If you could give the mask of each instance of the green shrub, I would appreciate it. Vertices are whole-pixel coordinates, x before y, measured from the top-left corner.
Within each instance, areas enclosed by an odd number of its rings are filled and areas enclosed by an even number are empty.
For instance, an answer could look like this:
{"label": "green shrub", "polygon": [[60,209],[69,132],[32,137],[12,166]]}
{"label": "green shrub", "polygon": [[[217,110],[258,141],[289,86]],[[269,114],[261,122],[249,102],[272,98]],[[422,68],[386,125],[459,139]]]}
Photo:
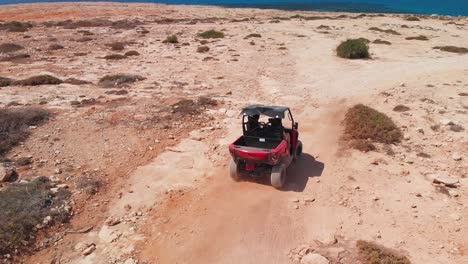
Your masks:
{"label": "green shrub", "polygon": [[14,83],[15,85],[28,86],[50,85],[57,85],[62,83],[63,81],[53,76],[49,75],[37,75],[39,76],[34,76],[26,79],[17,81]]}
{"label": "green shrub", "polygon": [[28,127],[33,125],[37,125],[48,119],[49,113],[47,110],[41,108],[31,107],[26,107],[22,108],[0,108],[0,155],[4,154],[21,141],[25,139],[29,135]]}
{"label": "green shrub", "polygon": [[222,32],[217,31],[213,30],[209,30],[202,33],[198,34],[198,36],[205,39],[216,38],[224,38],[224,33]]}
{"label": "green shrub", "polygon": [[14,52],[19,50],[24,49],[23,47],[17,44],[11,43],[2,43],[4,44],[0,44],[0,53],[7,53]]}
{"label": "green shrub", "polygon": [[178,43],[178,39],[177,36],[173,35],[172,36],[168,36],[163,42],[164,43],[169,43],[174,44]]}
{"label": "green shrub", "polygon": [[406,256],[402,256],[396,253],[389,249],[387,249],[372,242],[362,240],[358,240],[356,243],[361,260],[363,264],[412,264]]}
{"label": "green shrub", "polygon": [[402,132],[388,116],[374,109],[364,105],[358,104],[348,110],[345,116],[344,122],[345,126],[345,135],[351,139],[370,140],[374,142],[379,142],[389,144],[401,142]]}
{"label": "green shrub", "polygon": [[337,48],[336,51],[338,56],[342,58],[357,59],[368,58],[370,57],[368,45],[361,39],[348,39],[340,44]]}
{"label": "green shrub", "polygon": [[449,46],[437,46],[432,49],[438,49],[442,51],[456,53],[463,54],[468,53],[468,49],[463,47]]}
{"label": "green shrub", "polygon": [[18,249],[24,248],[31,241],[36,229],[36,225],[44,225],[43,221],[45,217],[50,216],[52,221],[62,223],[67,221],[69,217],[69,212],[64,208],[66,201],[71,194],[67,191],[62,189],[55,195],[50,192],[50,183],[48,179],[44,177],[40,177],[28,183],[13,184],[0,190],[0,208],[2,208],[0,215],[0,255],[11,253]]}

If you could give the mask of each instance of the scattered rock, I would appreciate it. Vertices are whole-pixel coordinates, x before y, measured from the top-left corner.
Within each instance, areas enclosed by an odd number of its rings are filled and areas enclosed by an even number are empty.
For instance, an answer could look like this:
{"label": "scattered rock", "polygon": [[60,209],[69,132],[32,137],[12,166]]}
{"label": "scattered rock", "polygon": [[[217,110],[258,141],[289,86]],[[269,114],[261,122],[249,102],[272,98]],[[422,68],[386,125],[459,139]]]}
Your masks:
{"label": "scattered rock", "polygon": [[455,123],[449,119],[442,119],[440,122],[441,124],[447,126],[451,125],[455,125]]}
{"label": "scattered rock", "polygon": [[459,153],[456,153],[452,154],[452,156],[453,160],[458,161],[462,160],[462,158],[460,154]]}
{"label": "scattered rock", "polygon": [[445,175],[432,175],[433,181],[433,183],[438,184],[443,184],[448,187],[456,188],[459,183],[459,179]]}
{"label": "scattered rock", "polygon": [[93,243],[89,245],[82,251],[83,256],[84,255],[85,256],[89,255],[95,251],[96,249],[96,245]]}
{"label": "scattered rock", "polygon": [[300,262],[302,264],[328,264],[330,263],[328,259],[319,254],[315,253],[309,253],[303,257]]}
{"label": "scattered rock", "polygon": [[118,218],[115,218],[111,216],[111,217],[108,218],[105,222],[106,225],[110,226],[114,226],[120,223],[122,221]]}
{"label": "scattered rock", "polygon": [[5,163],[0,163],[0,182],[11,182],[16,180],[17,176],[17,174],[15,168],[10,163],[4,162]]}

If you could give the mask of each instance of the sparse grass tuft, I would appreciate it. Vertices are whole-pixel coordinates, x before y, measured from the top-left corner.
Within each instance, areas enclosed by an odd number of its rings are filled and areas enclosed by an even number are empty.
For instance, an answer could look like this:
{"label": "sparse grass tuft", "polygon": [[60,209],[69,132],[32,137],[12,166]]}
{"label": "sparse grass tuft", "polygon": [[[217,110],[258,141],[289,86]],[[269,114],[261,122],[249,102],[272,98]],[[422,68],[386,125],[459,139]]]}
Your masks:
{"label": "sparse grass tuft", "polygon": [[376,31],[389,34],[396,35],[401,35],[400,33],[394,30],[390,29],[385,30],[377,27],[372,27],[370,28],[369,29],[369,30],[374,31]]}
{"label": "sparse grass tuft", "polygon": [[345,116],[344,122],[345,126],[345,134],[349,139],[372,140],[370,141],[389,144],[401,142],[402,132],[388,116],[374,109],[362,104],[358,104],[348,110]]}
{"label": "sparse grass tuft", "polygon": [[391,42],[385,40],[377,39],[372,42],[372,43],[376,44],[380,44],[391,45]]}
{"label": "sparse grass tuft", "polygon": [[368,58],[370,57],[368,45],[361,39],[349,39],[345,41],[344,41],[337,47],[336,51],[338,56],[342,58],[357,59]]}
{"label": "sparse grass tuft", "polygon": [[64,83],[66,83],[74,85],[83,85],[92,83],[88,81],[87,81],[74,78],[66,78],[68,79],[64,80]]}
{"label": "sparse grass tuft", "polygon": [[0,53],[7,53],[14,52],[20,50],[25,48],[17,44],[11,43],[2,43],[4,44],[0,44]]}
{"label": "sparse grass tuft", "polygon": [[198,34],[198,36],[205,39],[216,38],[224,38],[224,33],[219,31],[211,30],[210,30],[202,33]]}
{"label": "sparse grass tuft", "polygon": [[197,52],[201,53],[205,53],[209,51],[210,50],[208,46],[200,46],[197,48]]}
{"label": "sparse grass tuft", "polygon": [[10,22],[0,23],[0,30],[2,30],[12,32],[25,32],[34,26],[31,23],[27,22],[12,21]]}
{"label": "sparse grass tuft", "polygon": [[356,243],[359,253],[361,260],[364,264],[412,264],[407,257],[398,254],[389,249],[383,247],[372,242],[362,240],[358,240]]}
{"label": "sparse grass tuft", "polygon": [[107,75],[103,77],[99,80],[99,84],[103,87],[107,88],[124,86],[139,81],[147,79],[143,77],[138,75],[122,74],[115,74],[113,75]]}
{"label": "sparse grass tuft", "polygon": [[53,76],[49,75],[37,75],[39,76],[34,76],[26,79],[17,81],[14,83],[15,85],[28,86],[48,85],[57,85],[62,83],[63,81]]}
{"label": "sparse grass tuft", "polygon": [[429,39],[428,37],[423,35],[418,35],[420,36],[408,37],[404,39],[409,40],[415,40],[428,41]]}
{"label": "sparse grass tuft", "polygon": [[126,56],[119,54],[112,54],[104,56],[104,59],[109,60],[120,60],[126,58]]}
{"label": "sparse grass tuft", "polygon": [[21,141],[25,139],[29,135],[28,127],[33,125],[37,125],[48,119],[49,113],[47,110],[41,108],[29,107],[24,108],[15,108],[11,109],[7,108],[0,108],[0,155],[4,154]]}
{"label": "sparse grass tuft", "polygon": [[464,54],[468,53],[468,49],[463,47],[449,46],[437,46],[432,49],[438,49],[442,51],[456,53],[460,54]]}
{"label": "sparse grass tuft", "polygon": [[168,36],[164,41],[161,42],[166,43],[174,44],[179,43],[178,40],[177,36],[173,35],[170,35],[172,36]]}
{"label": "sparse grass tuft", "polygon": [[65,190],[61,190],[54,195],[50,191],[51,184],[47,178],[43,177],[39,177],[32,181],[27,183],[14,184],[0,190],[0,208],[2,208],[0,215],[0,255],[11,253],[18,249],[26,247],[33,238],[37,225],[44,225],[43,221],[45,217],[50,216],[52,221],[62,223],[67,221],[70,213],[65,209],[66,201],[71,194]]}

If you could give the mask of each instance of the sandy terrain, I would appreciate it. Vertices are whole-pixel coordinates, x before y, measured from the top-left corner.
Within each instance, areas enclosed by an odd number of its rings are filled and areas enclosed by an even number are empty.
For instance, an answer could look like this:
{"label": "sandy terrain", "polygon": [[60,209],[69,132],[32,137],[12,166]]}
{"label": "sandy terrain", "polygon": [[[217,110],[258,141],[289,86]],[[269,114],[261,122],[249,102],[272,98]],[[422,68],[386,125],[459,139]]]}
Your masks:
{"label": "sandy terrain", "polygon": [[[25,47],[18,53],[27,53],[32,57],[14,61],[0,62],[0,77],[20,79],[39,74],[50,74],[62,79],[73,77],[91,82],[83,85],[60,84],[35,87],[12,86],[0,88],[0,107],[16,104],[40,105],[54,111],[54,118],[35,129],[29,139],[8,154],[10,158],[33,156],[34,164],[18,170],[21,180],[48,174],[69,185],[73,193],[73,217],[69,225],[55,228],[36,241],[39,248],[29,255],[15,258],[14,262],[41,263],[300,263],[303,249],[312,248],[333,263],[357,263],[355,241],[361,239],[372,241],[406,254],[414,264],[468,263],[468,140],[466,129],[455,133],[445,124],[447,119],[462,127],[468,127],[468,54],[457,54],[431,49],[443,45],[465,47],[468,42],[468,19],[429,17],[407,22],[402,15],[362,16],[356,14],[322,13],[139,4],[72,3],[0,6],[0,21],[31,21],[34,27],[23,33],[1,31],[0,43],[15,43]],[[228,176],[229,154],[227,147],[242,131],[237,113],[250,102],[290,106],[298,121],[305,154],[288,169],[288,185],[281,192],[262,182],[233,182]],[[366,153],[348,149],[341,139],[343,128],[341,122],[347,109],[357,103],[364,103],[389,115],[404,130],[405,140],[400,144]],[[369,38],[372,60],[344,60],[335,55],[335,47],[346,38]],[[147,78],[123,88],[128,94],[113,95],[97,84],[102,76],[115,73],[137,74]],[[200,114],[185,115],[172,106],[183,99],[196,99],[203,95],[219,101],[217,106],[206,106]],[[125,19],[134,23],[123,27],[108,26],[68,28],[55,23],[69,19],[82,20],[95,18],[115,21]],[[223,30],[225,38],[208,41],[209,53],[196,53],[200,41],[196,34],[209,29]],[[82,177],[102,181],[98,194],[90,195],[74,189]],[[433,175],[448,175],[459,180],[456,188],[442,189],[432,183]],[[141,55],[106,61],[103,56],[136,50]],[[112,51],[106,44],[117,41],[127,43],[124,51]],[[162,40],[174,33],[181,44],[163,44]],[[396,30],[400,35],[371,31],[369,27]],[[94,103],[75,106],[69,102],[95,98]],[[400,104],[410,107],[408,112],[396,112],[391,109]],[[426,35],[429,41],[409,40],[405,37]],[[82,252],[94,244],[96,249],[85,257]],[[374,39],[390,41],[391,45],[373,44]],[[49,50],[50,44],[61,44],[65,49]],[[245,39],[250,33],[259,33],[262,37]],[[119,224],[109,225],[109,219],[120,219]],[[80,29],[93,32],[85,37]],[[87,230],[75,234],[69,230]]]}

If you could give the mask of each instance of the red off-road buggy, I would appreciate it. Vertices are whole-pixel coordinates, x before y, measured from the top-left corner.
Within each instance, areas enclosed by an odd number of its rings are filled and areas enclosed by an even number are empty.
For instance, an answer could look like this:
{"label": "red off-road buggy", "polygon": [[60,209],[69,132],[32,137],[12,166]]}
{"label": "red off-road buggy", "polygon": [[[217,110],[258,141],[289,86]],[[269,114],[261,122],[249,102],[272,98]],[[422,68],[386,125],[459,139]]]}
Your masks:
{"label": "red off-road buggy", "polygon": [[[298,123],[294,121],[293,117],[289,108],[281,106],[269,106],[253,105],[245,108],[241,111],[242,119],[243,135],[237,139],[234,143],[230,144],[229,149],[232,159],[230,166],[230,175],[235,181],[239,181],[243,177],[248,176],[256,178],[265,174],[269,174],[272,186],[279,189],[284,185],[286,178],[286,170],[290,164],[302,154],[302,144],[299,140]],[[287,123],[286,127],[281,123],[284,119]],[[267,118],[263,123],[260,117]]]}

